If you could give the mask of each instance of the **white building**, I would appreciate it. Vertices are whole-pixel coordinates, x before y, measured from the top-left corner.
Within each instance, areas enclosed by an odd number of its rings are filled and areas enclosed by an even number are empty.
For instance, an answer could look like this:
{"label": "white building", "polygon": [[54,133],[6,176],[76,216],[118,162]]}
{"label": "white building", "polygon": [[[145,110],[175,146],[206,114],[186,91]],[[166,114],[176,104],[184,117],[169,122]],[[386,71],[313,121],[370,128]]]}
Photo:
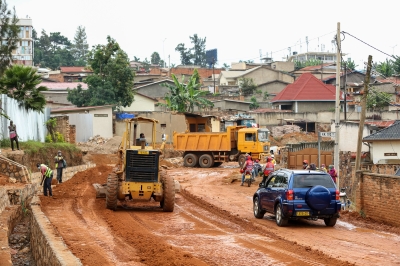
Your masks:
{"label": "white building", "polygon": [[34,49],[33,45],[32,30],[33,30],[32,23],[32,19],[30,18],[19,18],[17,25],[21,26],[20,27],[20,31],[19,35],[20,39],[17,49],[11,54],[13,54],[12,58],[14,64],[18,64],[22,65],[31,66],[33,65],[33,49]]}

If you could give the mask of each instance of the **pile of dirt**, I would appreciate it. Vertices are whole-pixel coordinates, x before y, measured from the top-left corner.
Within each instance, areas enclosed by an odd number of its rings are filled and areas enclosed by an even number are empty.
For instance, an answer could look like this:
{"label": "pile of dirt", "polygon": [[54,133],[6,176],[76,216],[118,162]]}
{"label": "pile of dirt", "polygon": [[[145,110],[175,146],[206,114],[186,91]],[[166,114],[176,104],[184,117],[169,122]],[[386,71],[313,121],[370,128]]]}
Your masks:
{"label": "pile of dirt", "polygon": [[299,126],[295,125],[286,125],[282,126],[277,126],[273,127],[271,133],[273,136],[278,137],[283,136],[283,135],[295,132],[300,132],[301,130],[301,128]]}
{"label": "pile of dirt", "polygon": [[177,151],[172,148],[168,148],[163,151],[164,152],[163,155],[164,153],[164,158],[173,158],[182,157],[183,153],[182,151]]}
{"label": "pile of dirt", "polygon": [[0,186],[4,186],[4,185],[8,184],[9,177],[4,175],[0,174]]}
{"label": "pile of dirt", "polygon": [[83,153],[102,154],[112,154],[116,153],[122,141],[122,137],[120,136],[113,136],[115,137],[109,139],[103,138],[99,137],[101,136],[97,136],[95,137],[90,139],[86,142],[81,142],[77,143],[77,146],[81,149]]}
{"label": "pile of dirt", "polygon": [[166,167],[167,169],[170,168],[175,168],[182,167],[183,165],[183,158],[181,157],[177,157],[179,158],[171,158],[163,159],[160,161],[160,165]]}
{"label": "pile of dirt", "polygon": [[[286,134],[279,136],[274,136],[274,134],[271,138],[271,146],[284,146],[287,144],[295,144],[303,142],[316,142],[318,141],[318,137],[316,133],[312,132],[294,132]],[[329,138],[322,138],[322,140],[329,140]]]}

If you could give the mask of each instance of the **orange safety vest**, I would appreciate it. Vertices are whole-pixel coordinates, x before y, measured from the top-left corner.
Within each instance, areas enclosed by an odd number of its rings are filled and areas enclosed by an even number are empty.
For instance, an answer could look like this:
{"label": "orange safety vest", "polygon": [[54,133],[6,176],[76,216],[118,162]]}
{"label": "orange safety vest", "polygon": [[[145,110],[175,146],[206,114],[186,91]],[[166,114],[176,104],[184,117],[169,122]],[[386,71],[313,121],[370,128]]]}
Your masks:
{"label": "orange safety vest", "polygon": [[268,176],[270,173],[274,171],[274,164],[272,162],[268,162],[267,161],[266,166],[264,170],[264,175]]}

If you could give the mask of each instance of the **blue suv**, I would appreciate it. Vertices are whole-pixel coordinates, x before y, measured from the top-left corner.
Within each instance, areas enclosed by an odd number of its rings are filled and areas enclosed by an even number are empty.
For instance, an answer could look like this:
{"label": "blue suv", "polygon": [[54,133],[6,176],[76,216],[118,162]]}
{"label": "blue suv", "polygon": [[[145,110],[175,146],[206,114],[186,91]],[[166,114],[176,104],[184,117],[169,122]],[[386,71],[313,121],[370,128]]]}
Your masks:
{"label": "blue suv", "polygon": [[280,169],[270,174],[264,183],[260,183],[259,187],[253,196],[253,208],[254,216],[259,219],[263,218],[266,212],[275,214],[277,226],[286,226],[289,219],[295,219],[304,218],[313,220],[324,219],[326,226],[335,226],[341,207],[341,203],[339,199],[339,193],[330,175],[324,172],[309,170],[298,170]]}

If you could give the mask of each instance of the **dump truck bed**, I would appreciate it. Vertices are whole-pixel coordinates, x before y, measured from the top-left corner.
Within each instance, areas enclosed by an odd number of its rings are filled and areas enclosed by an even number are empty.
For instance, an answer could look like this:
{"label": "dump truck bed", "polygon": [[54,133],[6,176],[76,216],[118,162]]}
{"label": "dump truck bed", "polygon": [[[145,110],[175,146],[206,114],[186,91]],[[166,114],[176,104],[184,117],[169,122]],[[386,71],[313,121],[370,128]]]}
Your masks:
{"label": "dump truck bed", "polygon": [[227,132],[200,132],[178,133],[174,133],[174,137],[173,141],[175,150],[184,151],[230,151],[237,147],[237,132],[241,127],[237,127],[233,126],[227,128]]}

